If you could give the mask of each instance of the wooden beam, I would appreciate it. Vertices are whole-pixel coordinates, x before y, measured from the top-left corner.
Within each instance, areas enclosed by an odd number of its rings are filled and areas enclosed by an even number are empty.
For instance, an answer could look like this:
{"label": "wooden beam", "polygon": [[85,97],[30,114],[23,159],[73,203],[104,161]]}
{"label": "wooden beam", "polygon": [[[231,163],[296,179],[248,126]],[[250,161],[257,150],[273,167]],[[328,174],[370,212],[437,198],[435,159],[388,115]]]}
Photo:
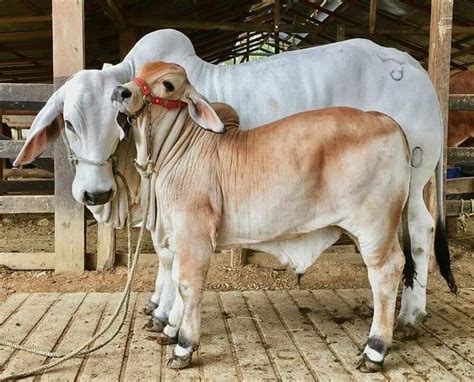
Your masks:
{"label": "wooden beam", "polygon": [[369,32],[370,34],[374,34],[376,29],[376,20],[377,4],[377,0],[371,0],[370,3],[369,23]]}
{"label": "wooden beam", "polygon": [[126,28],[128,29],[124,29],[119,32],[119,51],[120,59],[123,59],[133,47],[137,41],[137,34],[136,29],[132,28]]}
{"label": "wooden beam", "polygon": [[447,179],[447,185],[446,194],[448,195],[465,194],[470,193],[474,193],[474,177],[465,177],[462,178]]}
{"label": "wooden beam", "polygon": [[456,52],[451,54],[451,59],[458,58],[466,55],[470,55],[474,53],[474,45],[471,45],[471,46],[461,49]]}
{"label": "wooden beam", "polygon": [[51,179],[54,177],[53,173],[43,169],[16,168],[11,169],[4,169],[4,178],[7,179],[30,178],[38,178]]}
{"label": "wooden beam", "polygon": [[23,128],[29,128],[34,120],[34,116],[24,115],[5,115],[3,118],[3,123],[6,123],[8,126],[18,128],[18,127]]}
{"label": "wooden beam", "polygon": [[[16,158],[24,144],[26,140],[0,140],[0,158],[12,158],[10,159]],[[52,147],[50,147],[39,157],[46,158],[53,158],[54,156]]]}
{"label": "wooden beam", "polygon": [[40,30],[38,31],[12,32],[4,32],[0,33],[0,42],[4,43],[5,42],[25,41],[29,41],[37,39],[51,39],[53,33],[49,30]]}
{"label": "wooden beam", "polygon": [[[71,189],[74,174],[67,157],[63,142],[59,139],[55,147],[55,246],[56,258],[55,271],[60,272],[83,272],[85,264],[85,218],[84,207],[76,202],[72,196]],[[60,88],[68,77],[84,67],[85,63],[84,46],[84,0],[69,1],[65,0],[52,0],[53,30],[53,70],[55,87]]]}
{"label": "wooden beam", "polygon": [[446,203],[446,216],[451,217],[458,216],[465,213],[468,214],[474,213],[474,210],[470,200],[460,201],[462,200],[447,200]]}
{"label": "wooden beam", "polygon": [[345,25],[341,24],[338,24],[337,26],[336,37],[336,41],[344,41],[346,38],[346,32]]}
{"label": "wooden beam", "polygon": [[473,163],[474,163],[474,147],[459,147],[455,148],[448,148],[447,159],[448,163],[454,164]]}
{"label": "wooden beam", "polygon": [[4,17],[0,17],[0,25],[8,25],[27,24],[43,22],[51,22],[53,18],[49,15],[45,15],[47,16],[26,16]]}
{"label": "wooden beam", "polygon": [[0,214],[22,214],[45,213],[54,213],[54,195],[22,195],[20,196],[0,196]]}
{"label": "wooden beam", "polygon": [[[268,23],[253,23],[249,22],[237,23],[221,23],[201,21],[187,20],[155,19],[137,18],[127,19],[129,25],[140,27],[157,28],[170,28],[200,30],[216,30],[242,32],[251,32],[274,33],[274,24]],[[281,23],[279,26],[280,32],[291,33],[312,33],[316,31],[332,33],[336,32],[337,26],[330,24],[315,25],[287,24]],[[416,27],[406,26],[408,27],[386,28],[377,28],[374,32],[375,35],[391,35],[395,36],[402,35],[426,35],[430,33],[430,26],[422,26]],[[452,33],[453,35],[474,34],[474,26],[452,26]],[[367,35],[367,29],[359,26],[346,26],[346,33],[353,35]]]}
{"label": "wooden beam", "polygon": [[119,31],[126,29],[127,25],[125,20],[123,16],[113,0],[99,0],[99,3],[105,14],[112,22]]}
{"label": "wooden beam", "polygon": [[455,110],[474,111],[474,94],[452,94],[450,95],[449,96],[449,109],[451,110]]}
{"label": "wooden beam", "polygon": [[54,180],[31,180],[1,181],[0,179],[0,194],[15,192],[43,192],[54,193]]}
{"label": "wooden beam", "polygon": [[[449,99],[449,86],[450,64],[453,5],[453,0],[432,0],[431,7],[431,12],[429,48],[429,59],[428,70],[437,93],[441,108],[444,133],[443,150],[443,156],[442,160],[443,166],[444,185],[443,189],[446,190],[447,148],[448,125]],[[430,198],[428,205],[431,214],[436,218],[435,188],[434,182],[431,182],[430,191],[429,190]],[[445,194],[442,194],[442,200],[445,200]]]}
{"label": "wooden beam", "polygon": [[50,84],[22,84],[0,83],[0,109],[31,110],[39,111],[52,94],[54,89],[54,86]]}
{"label": "wooden beam", "polygon": [[[0,157],[0,181],[1,181],[6,178],[4,178],[4,172],[6,165],[6,160]],[[2,135],[4,134],[3,121],[3,115],[0,109],[0,134]],[[1,190],[0,192],[0,196],[2,194]],[[1,214],[0,216],[1,218]]]}
{"label": "wooden beam", "polygon": [[0,252],[0,264],[10,269],[17,270],[50,270],[54,269],[55,261],[55,253],[38,252],[30,253],[20,253],[16,252],[8,253]]}
{"label": "wooden beam", "polygon": [[[270,33],[274,32],[274,25],[269,23],[263,23],[259,24],[243,22],[244,23],[220,23],[203,21],[185,20],[153,19],[139,18],[141,19],[131,18],[126,20],[129,25],[141,27],[160,28],[172,28],[198,30],[217,30],[243,32],[265,32]],[[280,32],[291,33],[309,33],[315,30],[315,26],[310,26],[298,25],[280,24]],[[335,29],[331,25],[330,29]]]}

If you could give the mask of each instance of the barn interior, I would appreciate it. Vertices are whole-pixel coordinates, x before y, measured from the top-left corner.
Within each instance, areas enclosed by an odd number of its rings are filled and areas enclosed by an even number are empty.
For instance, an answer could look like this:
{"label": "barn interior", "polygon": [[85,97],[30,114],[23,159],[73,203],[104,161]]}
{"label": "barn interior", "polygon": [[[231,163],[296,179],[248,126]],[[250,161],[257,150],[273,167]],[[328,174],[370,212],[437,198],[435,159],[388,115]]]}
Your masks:
{"label": "barn interior", "polygon": [[[422,0],[379,1],[363,0],[292,0],[288,1],[260,0],[238,0],[226,1],[204,0],[176,0],[165,2],[149,0],[88,0],[84,4],[85,68],[101,68],[103,63],[117,63],[140,37],[156,29],[171,28],[180,30],[188,35],[201,58],[214,64],[243,62],[292,49],[300,49],[357,37],[368,38],[384,46],[391,46],[409,53],[427,67],[429,46],[430,1]],[[52,5],[50,0],[2,0],[0,10],[0,82],[11,83],[22,82],[53,83]],[[452,40],[451,67],[453,71],[465,70],[474,64],[474,3],[468,0],[456,0],[454,4]]]}
{"label": "barn interior", "polygon": [[[474,90],[461,94],[449,92],[449,76],[474,68],[474,2],[470,0],[22,0],[0,0],[0,243],[0,335],[33,346],[67,350],[102,327],[113,312],[127,278],[127,232],[98,224],[83,206],[79,206],[70,195],[72,172],[61,142],[47,151],[31,165],[13,169],[12,163],[22,146],[35,116],[58,86],[79,69],[101,69],[104,63],[118,64],[141,37],[157,29],[174,28],[189,36],[200,58],[217,65],[236,65],[281,53],[361,37],[411,54],[426,68],[435,86],[446,121],[450,112],[474,112]],[[157,260],[150,238],[146,237],[133,287],[127,319],[114,344],[46,375],[44,379],[71,380],[177,380],[211,380],[217,376],[234,380],[325,380],[366,380],[352,360],[365,343],[369,321],[367,317],[367,271],[353,242],[347,237],[328,250],[301,280],[267,253],[238,250],[228,250],[212,258],[203,305],[203,340],[197,356],[199,366],[180,373],[165,368],[170,346],[157,346],[155,334],[142,331],[149,319],[139,312],[148,300],[156,277]],[[462,294],[453,300],[433,264],[430,272],[428,320],[419,339],[405,346],[395,343],[387,370],[375,375],[375,380],[472,380],[472,330],[474,235],[474,147],[469,139],[457,148],[444,147],[444,172],[449,173],[445,189],[445,206],[453,267]],[[2,348],[0,352],[0,377],[44,364],[44,358]],[[433,211],[434,183],[425,189],[427,203]],[[132,238],[136,243],[139,229],[133,229]]]}
{"label": "barn interior", "polygon": [[[390,46],[409,53],[431,72],[443,64],[449,74],[465,71],[474,66],[474,4],[468,0],[456,0],[453,5],[451,40],[444,64],[441,51],[434,51],[432,46],[438,28],[429,28],[433,17],[430,0],[369,0],[353,1],[331,0],[239,0],[233,1],[197,0],[179,0],[168,2],[145,0],[92,0],[81,2],[69,36],[54,39],[55,23],[61,29],[61,19],[69,22],[67,13],[54,18],[53,2],[49,0],[2,0],[0,10],[0,111],[2,119],[0,147],[0,212],[8,222],[12,216],[57,217],[59,200],[68,200],[71,212],[64,214],[64,219],[77,221],[76,231],[57,232],[61,225],[49,224],[46,242],[39,246],[22,247],[27,241],[18,238],[18,247],[6,240],[1,251],[4,265],[18,269],[59,269],[53,254],[60,244],[58,237],[75,233],[84,258],[77,264],[80,269],[102,269],[125,260],[115,249],[116,233],[100,225],[98,229],[84,229],[85,221],[92,217],[71,202],[68,169],[60,164],[61,154],[51,148],[31,166],[13,170],[11,163],[18,153],[34,116],[60,82],[54,72],[55,64],[60,73],[71,73],[81,68],[100,69],[104,63],[118,64],[141,37],[159,28],[175,28],[187,34],[201,58],[216,65],[233,65],[264,58],[281,52],[306,48],[353,38],[366,38],[385,46]],[[450,170],[457,179],[448,179],[446,208],[450,235],[470,241],[474,178],[470,163],[474,155],[470,147],[446,149]],[[230,261],[278,266],[265,254],[238,256]],[[472,97],[452,94],[449,103],[451,109],[472,109]],[[347,238],[334,250],[347,258],[349,253],[356,252],[353,244]],[[79,41],[82,50],[65,53],[75,40]],[[448,78],[442,78],[436,86],[446,89]],[[66,264],[65,269],[70,270],[71,264]],[[353,260],[361,259],[354,253]],[[471,146],[468,140],[464,146]]]}

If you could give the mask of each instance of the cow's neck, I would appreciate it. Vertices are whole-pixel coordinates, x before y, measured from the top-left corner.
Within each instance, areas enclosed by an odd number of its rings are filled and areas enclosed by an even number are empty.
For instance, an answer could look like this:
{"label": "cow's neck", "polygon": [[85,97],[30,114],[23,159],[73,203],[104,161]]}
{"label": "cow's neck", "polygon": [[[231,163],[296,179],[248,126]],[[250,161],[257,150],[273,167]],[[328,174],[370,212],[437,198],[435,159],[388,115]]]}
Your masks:
{"label": "cow's neck", "polygon": [[[151,106],[150,112],[146,110],[137,118],[137,125],[134,130],[134,134],[137,151],[137,162],[142,165],[146,164],[150,160],[154,165],[154,171],[157,173],[164,164],[169,156],[176,150],[176,142],[180,139],[184,124],[184,122],[188,117],[188,113],[186,109],[174,110],[167,110],[160,107]],[[151,114],[151,130],[150,132],[149,118]]]}

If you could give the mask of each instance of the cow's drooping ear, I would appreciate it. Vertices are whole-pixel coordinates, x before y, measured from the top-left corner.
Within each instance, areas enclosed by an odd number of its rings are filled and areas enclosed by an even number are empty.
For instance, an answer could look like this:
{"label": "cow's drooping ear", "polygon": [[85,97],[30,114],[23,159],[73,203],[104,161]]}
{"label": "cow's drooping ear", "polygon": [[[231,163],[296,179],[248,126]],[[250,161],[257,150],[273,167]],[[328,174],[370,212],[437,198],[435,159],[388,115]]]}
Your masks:
{"label": "cow's drooping ear", "polygon": [[225,127],[221,120],[205,98],[205,97],[198,93],[193,86],[189,85],[186,91],[185,99],[188,104],[188,110],[191,118],[201,127],[206,130],[211,131],[215,133],[225,133]]}
{"label": "cow's drooping ear", "polygon": [[120,129],[120,135],[119,137],[120,141],[124,139],[128,134],[130,127],[131,127],[128,116],[124,113],[118,111],[116,117],[116,123],[117,125]]}
{"label": "cow's drooping ear", "polygon": [[32,123],[29,136],[21,150],[13,165],[18,166],[28,164],[33,161],[46,150],[49,145],[53,143],[60,134],[61,124],[54,120],[63,113],[64,97],[64,85],[51,96],[45,105],[40,111]]}

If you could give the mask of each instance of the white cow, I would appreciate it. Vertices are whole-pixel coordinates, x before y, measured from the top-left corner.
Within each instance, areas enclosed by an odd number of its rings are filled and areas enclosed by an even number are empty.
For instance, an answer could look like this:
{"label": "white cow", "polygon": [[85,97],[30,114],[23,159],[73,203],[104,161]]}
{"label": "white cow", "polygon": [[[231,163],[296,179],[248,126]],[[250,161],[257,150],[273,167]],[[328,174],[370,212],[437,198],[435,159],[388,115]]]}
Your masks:
{"label": "white cow", "polygon": [[[57,134],[55,118],[62,114],[66,122],[66,135],[77,160],[76,173],[72,188],[75,199],[89,207],[99,221],[123,225],[126,208],[126,202],[120,182],[114,179],[111,164],[104,162],[111,156],[123,134],[115,122],[115,113],[110,103],[110,95],[117,85],[131,80],[145,62],[160,60],[177,63],[186,69],[190,81],[211,101],[221,101],[232,105],[241,116],[241,129],[249,129],[298,112],[333,106],[346,106],[383,112],[395,119],[406,133],[413,156],[413,173],[408,204],[408,224],[411,234],[411,246],[417,274],[417,281],[413,288],[404,288],[398,323],[400,329],[412,329],[425,318],[428,259],[434,231],[434,223],[423,200],[423,189],[439,161],[442,147],[442,123],[440,109],[434,89],[426,72],[417,61],[407,54],[391,48],[384,48],[368,40],[356,39],[303,50],[284,53],[266,59],[234,66],[218,66],[209,64],[197,57],[190,41],[184,34],[174,30],[159,30],[142,38],[120,64],[103,70],[84,70],[77,73],[53,95],[35,119],[29,137],[15,163],[17,165],[28,163],[40,154]],[[153,314],[166,325],[174,298],[171,277],[173,254],[155,242],[155,248],[160,257],[160,269],[152,302],[158,305]],[[448,246],[443,235],[438,235],[438,258],[441,272],[453,291],[456,287],[450,270]],[[126,167],[124,151],[133,150],[133,142],[125,142],[118,165]],[[442,204],[438,197],[439,218],[436,232],[440,234],[443,230]],[[441,172],[437,171],[438,189],[442,184]],[[108,201],[114,193],[119,195],[113,199],[111,204],[99,205]],[[135,190],[138,182],[136,177],[133,182]],[[126,176],[135,176],[130,169]],[[135,219],[141,218],[138,210]]]}

